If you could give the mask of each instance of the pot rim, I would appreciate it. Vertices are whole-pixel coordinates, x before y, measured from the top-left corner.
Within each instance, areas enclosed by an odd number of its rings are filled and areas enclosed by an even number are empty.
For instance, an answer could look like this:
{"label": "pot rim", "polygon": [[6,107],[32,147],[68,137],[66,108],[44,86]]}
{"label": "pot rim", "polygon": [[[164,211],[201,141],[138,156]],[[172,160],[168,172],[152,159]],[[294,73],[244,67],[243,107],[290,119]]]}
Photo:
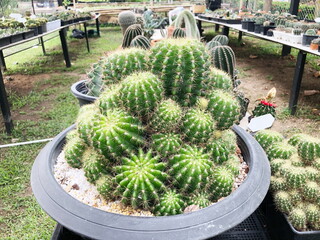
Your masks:
{"label": "pot rim", "polygon": [[78,91],[82,88],[85,87],[85,82],[88,80],[81,80],[77,82],[73,84],[72,83],[71,90],[72,93],[76,98],[89,101],[94,101],[98,98],[96,97],[87,95],[84,91]]}

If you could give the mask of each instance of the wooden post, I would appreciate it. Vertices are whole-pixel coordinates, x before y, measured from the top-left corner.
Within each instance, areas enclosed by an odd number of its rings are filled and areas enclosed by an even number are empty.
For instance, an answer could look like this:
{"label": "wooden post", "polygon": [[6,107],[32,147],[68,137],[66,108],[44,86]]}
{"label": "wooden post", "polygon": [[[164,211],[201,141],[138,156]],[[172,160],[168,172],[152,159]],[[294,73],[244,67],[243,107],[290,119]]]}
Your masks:
{"label": "wooden post", "polygon": [[300,0],[291,0],[290,5],[289,13],[295,15],[299,14],[298,13],[298,11]]}

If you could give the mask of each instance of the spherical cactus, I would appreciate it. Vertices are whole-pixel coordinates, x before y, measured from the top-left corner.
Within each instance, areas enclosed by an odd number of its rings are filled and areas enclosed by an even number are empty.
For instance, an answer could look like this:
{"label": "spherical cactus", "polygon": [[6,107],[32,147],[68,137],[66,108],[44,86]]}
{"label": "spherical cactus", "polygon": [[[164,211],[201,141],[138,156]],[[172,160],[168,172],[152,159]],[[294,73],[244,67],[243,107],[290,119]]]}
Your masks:
{"label": "spherical cactus", "polygon": [[122,33],[124,34],[127,28],[131,25],[135,24],[136,22],[136,18],[135,14],[131,11],[123,11],[119,13],[118,18],[119,25],[120,25],[122,29]]}
{"label": "spherical cactus", "polygon": [[288,192],[290,196],[291,202],[294,205],[296,205],[302,202],[303,200],[302,194],[299,190],[295,189],[291,189],[293,190],[289,190]]}
{"label": "spherical cactus", "polygon": [[211,156],[214,162],[218,164],[220,164],[228,160],[229,156],[231,153],[231,149],[229,148],[227,143],[221,139],[216,139],[213,137],[206,141],[207,144],[206,149],[206,150]]}
{"label": "spherical cactus", "polygon": [[305,211],[307,220],[307,222],[311,227],[312,230],[320,230],[320,207],[318,205],[314,204],[308,204],[306,207]]}
{"label": "spherical cactus", "polygon": [[102,60],[92,66],[92,70],[87,74],[88,78],[88,79],[85,83],[85,85],[88,90],[87,95],[92,96],[99,96],[99,95],[102,90],[104,86],[103,79],[103,69],[104,61]]}
{"label": "spherical cactus", "polygon": [[222,90],[214,90],[208,94],[208,98],[209,102],[208,107],[208,111],[212,114],[213,118],[217,121],[217,127],[220,129],[226,129],[232,126],[234,122],[238,119],[240,108],[239,104],[236,98],[230,93],[226,92]]}
{"label": "spherical cactus", "polygon": [[212,40],[213,41],[217,41],[221,43],[221,45],[228,45],[229,41],[228,37],[224,35],[219,35],[215,36]]}
{"label": "spherical cactus", "polygon": [[151,49],[150,60],[152,71],[163,81],[166,95],[184,106],[190,106],[195,104],[197,99],[202,93],[204,81],[207,77],[209,73],[210,63],[209,56],[205,51],[204,46],[198,40],[184,39],[167,39],[158,43]]}
{"label": "spherical cactus", "polygon": [[115,197],[113,196],[114,190],[114,181],[112,175],[102,174],[99,179],[95,182],[96,188],[97,186],[97,191],[106,199],[112,199]]}
{"label": "spherical cactus", "polygon": [[290,145],[285,142],[277,142],[272,144],[267,148],[266,152],[268,156],[269,160],[271,160],[276,158],[285,159],[289,159],[295,152],[296,154],[296,148]]}
{"label": "spherical cactus", "polygon": [[255,107],[252,113],[253,113],[253,116],[256,117],[268,114],[271,114],[274,118],[276,115],[276,106],[272,103],[268,102],[264,100],[260,100],[262,101],[256,106]]}
{"label": "spherical cactus", "polygon": [[306,226],[307,220],[305,212],[301,209],[299,208],[295,208],[289,213],[288,218],[288,219],[294,228],[300,231],[306,230]]}
{"label": "spherical cactus", "polygon": [[140,24],[134,24],[130,26],[126,29],[126,30],[124,34],[122,45],[122,48],[126,48],[130,47],[130,45],[132,41],[134,38],[143,34],[143,29],[142,29]]}
{"label": "spherical cactus", "polygon": [[272,159],[270,162],[270,167],[273,174],[276,173],[278,173],[280,170],[282,166],[282,165],[286,163],[286,160],[282,159]]}
{"label": "spherical cactus", "polygon": [[103,154],[107,158],[115,160],[127,153],[128,154],[135,150],[139,146],[144,144],[143,132],[143,128],[139,121],[134,117],[130,115],[124,111],[117,109],[108,110],[105,115],[98,114],[93,118],[92,123],[92,130],[91,134],[92,142],[93,146]]}
{"label": "spherical cactus", "polygon": [[285,178],[277,176],[271,176],[271,178],[270,185],[272,190],[275,191],[286,190],[287,188],[287,183]]}
{"label": "spherical cactus", "polygon": [[212,197],[214,200],[218,200],[222,197],[226,197],[227,196],[231,193],[234,181],[234,177],[232,172],[227,168],[223,166],[219,166],[219,167],[214,168],[211,181],[210,188],[210,193],[212,193]]}
{"label": "spherical cactus", "polygon": [[211,134],[215,128],[215,123],[211,115],[211,114],[199,109],[189,109],[186,113],[184,117],[182,122],[183,124],[183,132],[186,136],[189,141],[195,143],[202,143],[207,142],[207,141],[210,137]]}
{"label": "spherical cactus", "polygon": [[320,158],[315,159],[312,163],[312,164],[316,169],[320,171]]}
{"label": "spherical cactus", "polygon": [[230,75],[232,80],[235,74],[235,70],[236,60],[235,55],[231,47],[227,46],[216,46],[210,50],[210,52],[212,59],[213,66],[223,71],[224,71]]}
{"label": "spherical cactus", "polygon": [[218,138],[219,138],[220,135],[221,141],[223,141],[226,145],[227,143],[228,150],[229,148],[231,152],[234,153],[236,152],[237,144],[237,136],[234,131],[233,131],[230,129],[225,129],[227,130],[218,131],[214,132],[215,137]]}
{"label": "spherical cactus", "polygon": [[150,40],[144,36],[140,35],[139,35],[132,39],[132,40],[130,44],[131,47],[141,48],[145,50],[149,49],[151,47],[150,42]]}
{"label": "spherical cactus", "polygon": [[255,134],[255,138],[264,150],[266,150],[268,147],[277,142],[282,142],[284,139],[284,137],[278,132],[271,130],[266,129],[268,130],[263,130],[259,131]]}
{"label": "spherical cactus", "polygon": [[287,214],[291,211],[293,207],[292,203],[290,199],[290,195],[287,192],[283,191],[279,191],[274,194],[274,200],[276,208],[280,211]]}
{"label": "spherical cactus", "polygon": [[169,160],[170,168],[169,172],[172,177],[174,181],[175,186],[183,191],[190,192],[199,189],[203,189],[208,184],[211,173],[212,163],[208,154],[204,153],[203,149],[195,146],[194,147],[186,145],[175,155]]}
{"label": "spherical cactus", "polygon": [[281,175],[285,177],[290,188],[298,188],[303,186],[306,182],[306,173],[305,173],[303,168],[301,167],[296,167],[285,164],[284,164],[280,170]]}
{"label": "spherical cactus", "polygon": [[301,167],[305,166],[304,165],[303,161],[299,158],[298,154],[294,154],[289,158],[291,159],[289,159],[292,166]]}
{"label": "spherical cactus", "polygon": [[320,140],[316,138],[310,137],[312,136],[308,136],[303,138],[298,146],[298,153],[305,163],[311,164],[313,160],[320,156]]}
{"label": "spherical cactus", "polygon": [[180,124],[183,114],[182,108],[174,101],[170,99],[166,99],[168,100],[164,100],[159,103],[151,120],[151,127],[155,130],[159,132],[174,132],[180,125]]}
{"label": "spherical cactus", "polygon": [[92,148],[88,148],[83,154],[82,160],[83,164],[83,169],[85,173],[85,175],[88,181],[92,183],[99,179],[102,174],[107,173],[107,165],[105,160],[104,157]]}
{"label": "spherical cactus", "polygon": [[186,33],[183,29],[179,28],[175,28],[172,35],[173,38],[184,38],[186,37]]}
{"label": "spherical cactus", "polygon": [[149,67],[147,61],[148,56],[148,52],[142,49],[136,48],[130,48],[125,50],[117,51],[110,55],[105,59],[104,70],[104,80],[105,84],[118,83],[122,79],[127,76],[136,71],[143,71],[148,70]]}
{"label": "spherical cactus", "polygon": [[73,135],[71,138],[70,136],[65,146],[64,147],[65,158],[67,162],[71,167],[76,168],[80,168],[82,165],[82,156],[85,150],[86,146],[82,139],[78,136],[78,134],[76,130],[73,130],[67,134],[69,135]]}
{"label": "spherical cactus", "polygon": [[154,201],[159,202],[159,193],[165,190],[165,186],[164,183],[168,178],[167,174],[163,171],[165,168],[165,163],[159,161],[159,156],[152,157],[152,151],[150,150],[145,154],[142,149],[139,149],[139,153],[136,155],[132,154],[129,158],[122,158],[122,165],[114,167],[117,174],[115,177],[115,181],[118,183],[117,190],[121,196],[121,201],[126,204],[130,203],[132,207],[136,208],[139,207],[143,207],[144,209],[148,209]]}
{"label": "spherical cactus", "polygon": [[297,35],[298,36],[302,34],[302,29],[298,28],[296,28],[292,30],[293,35]]}
{"label": "spherical cactus", "polygon": [[205,88],[209,91],[213,89],[222,89],[227,91],[231,91],[233,87],[233,83],[232,80],[229,75],[225,72],[221,70],[215,68],[211,68],[211,70],[209,76],[206,81]]}
{"label": "spherical cactus", "polygon": [[304,195],[304,198],[308,200],[309,201],[317,201],[318,198],[320,198],[320,185],[315,182],[311,181],[307,181],[303,186],[302,190]]}
{"label": "spherical cactus", "polygon": [[303,139],[309,137],[305,134],[299,133],[297,134],[295,134],[289,138],[288,143],[292,145],[293,146],[298,146],[301,142]]}
{"label": "spherical cactus", "polygon": [[124,79],[121,85],[120,94],[120,98],[125,108],[130,112],[139,116],[149,115],[154,109],[161,100],[162,98],[163,90],[162,83],[156,76],[151,73],[147,72],[137,72],[139,73],[134,73],[130,75]]}
{"label": "spherical cactus", "polygon": [[240,162],[239,157],[235,154],[231,154],[233,155],[230,155],[227,161],[223,162],[223,166],[224,166],[230,170],[233,174],[235,176],[239,175],[240,169]]}
{"label": "spherical cactus", "polygon": [[182,142],[180,135],[172,133],[168,133],[164,134],[156,134],[152,135],[152,146],[161,156],[168,157],[178,152],[179,149],[181,148]]}
{"label": "spherical cactus", "polygon": [[155,207],[154,211],[155,215],[162,216],[174,215],[182,213],[185,207],[185,203],[181,194],[177,194],[175,190],[169,190],[163,194],[160,198],[159,202]]}
{"label": "spherical cactus", "polygon": [[200,208],[204,208],[210,206],[212,204],[210,200],[210,196],[207,192],[201,191],[202,192],[197,192],[192,194],[189,198],[188,201],[188,205],[196,205],[200,207]]}
{"label": "spherical cactus", "polygon": [[209,41],[206,45],[206,49],[210,51],[211,49],[217,46],[221,46],[222,44],[218,41],[213,40]]}
{"label": "spherical cactus", "polygon": [[307,179],[312,181],[316,181],[320,180],[320,174],[319,170],[318,170],[315,168],[310,166],[306,166],[308,167],[305,167],[305,171],[306,173]]}
{"label": "spherical cactus", "polygon": [[115,84],[113,85],[108,85],[105,90],[101,93],[99,98],[97,99],[97,103],[99,106],[101,113],[105,114],[108,110],[110,110],[114,108],[117,108],[121,106],[120,99],[120,93],[121,85],[119,84]]}

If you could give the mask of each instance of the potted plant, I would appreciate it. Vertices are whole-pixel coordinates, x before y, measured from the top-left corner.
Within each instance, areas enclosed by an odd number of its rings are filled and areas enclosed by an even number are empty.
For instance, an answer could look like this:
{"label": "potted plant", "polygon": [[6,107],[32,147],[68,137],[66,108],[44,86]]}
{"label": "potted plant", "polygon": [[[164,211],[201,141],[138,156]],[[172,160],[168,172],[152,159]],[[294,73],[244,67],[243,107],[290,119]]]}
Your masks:
{"label": "potted plant", "polygon": [[269,21],[264,21],[262,25],[261,27],[260,25],[260,30],[262,31],[260,31],[263,35],[267,35],[268,30],[272,29],[271,30],[276,28],[275,26],[271,25],[271,22]]}
{"label": "potted plant", "polygon": [[311,50],[318,50],[318,49],[320,45],[320,38],[315,38],[317,39],[313,39],[311,42],[310,47]]}
{"label": "potted plant", "polygon": [[261,33],[261,27],[265,21],[266,19],[264,17],[260,16],[261,17],[257,17],[254,24],[254,32],[257,33]]}
{"label": "potted plant", "polygon": [[310,46],[312,40],[318,38],[319,36],[317,34],[316,30],[312,29],[308,29],[303,35],[302,41],[302,45],[306,46]]}
{"label": "potted plant", "polygon": [[252,17],[251,19],[250,17],[247,23],[248,28],[246,29],[250,32],[254,32],[255,17]]}

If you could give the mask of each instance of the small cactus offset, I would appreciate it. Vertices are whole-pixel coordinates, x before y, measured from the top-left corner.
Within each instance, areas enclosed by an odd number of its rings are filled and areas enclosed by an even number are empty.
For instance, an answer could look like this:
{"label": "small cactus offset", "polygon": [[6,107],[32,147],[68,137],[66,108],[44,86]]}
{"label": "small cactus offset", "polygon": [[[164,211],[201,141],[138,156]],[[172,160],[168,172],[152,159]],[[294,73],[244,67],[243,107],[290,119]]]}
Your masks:
{"label": "small cactus offset", "polygon": [[107,174],[102,174],[99,179],[95,182],[98,192],[106,199],[112,199],[114,198],[113,193],[115,189],[114,188],[114,184],[115,186],[114,180],[112,176]]}
{"label": "small cactus offset", "polygon": [[307,223],[310,225],[312,229],[316,230],[320,230],[320,209],[319,205],[313,204],[308,204],[306,207],[305,211],[307,220]]}
{"label": "small cactus offset", "polygon": [[169,173],[173,177],[175,186],[185,192],[192,192],[198,189],[202,189],[208,185],[209,181],[209,177],[211,174],[212,162],[208,154],[204,153],[203,149],[199,148],[200,147],[186,145],[175,155],[169,161],[170,169]]}
{"label": "small cactus offset", "polygon": [[272,190],[274,191],[287,190],[287,183],[285,178],[281,177],[271,176],[271,178],[270,185]]}
{"label": "small cactus offset", "polygon": [[210,196],[207,192],[201,191],[202,192],[197,192],[192,194],[189,198],[188,203],[188,205],[196,205],[200,207],[200,208],[204,208],[210,206],[212,204],[210,200]]}
{"label": "small cactus offset", "polygon": [[104,61],[102,60],[92,66],[92,70],[87,74],[88,78],[88,79],[85,83],[87,90],[88,88],[88,93],[86,93],[90,96],[99,96],[99,95],[102,90],[104,85],[103,78],[103,69]]}
{"label": "small cactus offset", "polygon": [[99,99],[98,97],[97,103],[99,106],[101,113],[105,114],[108,110],[112,110],[112,109],[121,107],[120,99],[119,94],[120,96],[120,91],[121,85],[119,84],[116,84],[112,85],[108,85],[105,90],[101,93]]}
{"label": "small cactus offset", "polygon": [[279,191],[274,194],[274,200],[276,208],[280,211],[288,214],[292,209],[293,207],[290,196],[287,192],[283,191]]}
{"label": "small cactus offset", "polygon": [[295,208],[289,213],[288,218],[288,219],[290,222],[294,227],[295,228],[300,231],[306,230],[306,226],[307,220],[306,213],[300,208]]}
{"label": "small cactus offset", "polygon": [[164,183],[168,178],[167,174],[163,171],[165,167],[165,163],[159,161],[159,156],[152,157],[152,151],[150,150],[145,154],[141,148],[137,155],[132,154],[129,158],[122,158],[122,165],[114,167],[117,174],[115,177],[115,180],[118,184],[117,191],[121,196],[121,201],[126,204],[131,204],[133,208],[141,207],[145,209],[150,209],[153,202],[159,202],[160,198],[159,194],[166,189]]}
{"label": "small cactus offset", "polygon": [[83,168],[86,177],[89,182],[93,183],[97,180],[103,175],[101,174],[107,173],[106,170],[106,163],[103,157],[97,152],[92,148],[89,148],[84,152],[82,160],[83,164]]}
{"label": "small cactus offset", "polygon": [[67,143],[64,147],[65,159],[66,157],[67,162],[71,167],[76,168],[80,168],[82,165],[82,156],[84,152],[86,147],[84,142],[83,141],[78,135],[77,131],[75,130],[72,131],[67,134],[70,135],[75,135],[67,141]]}
{"label": "small cactus offset", "polygon": [[221,46],[222,44],[218,41],[213,40],[209,41],[206,45],[206,49],[209,51],[213,48],[217,46]]}
{"label": "small cactus offset", "polygon": [[293,154],[297,152],[296,148],[292,146],[285,142],[278,142],[274,143],[267,148],[266,152],[269,159],[270,160],[277,158],[285,159],[289,159]]}
{"label": "small cactus offset", "polygon": [[215,36],[212,40],[212,41],[216,41],[220,42],[221,45],[228,45],[229,41],[229,38],[227,36],[223,35],[219,35]]}
{"label": "small cactus offset", "polygon": [[312,202],[317,200],[320,196],[320,185],[315,182],[311,181],[307,181],[303,186],[303,190],[304,198],[309,201]]}
{"label": "small cactus offset", "polygon": [[215,89],[220,89],[228,91],[231,91],[233,87],[233,83],[231,77],[225,72],[221,70],[214,68],[212,68],[209,75],[208,79],[206,81],[206,86],[205,86],[209,91]]}
{"label": "small cactus offset", "polygon": [[233,185],[234,179],[233,173],[227,168],[223,166],[219,166],[219,167],[214,168],[211,181],[210,188],[210,192],[212,193],[212,197],[214,200],[218,200],[222,197],[225,197],[231,193]]}
{"label": "small cactus offset", "polygon": [[183,29],[179,28],[175,28],[172,35],[173,38],[184,38],[186,37],[186,33]]}
{"label": "small cactus offset", "polygon": [[119,13],[118,18],[119,25],[120,25],[122,29],[122,33],[124,34],[127,28],[131,25],[135,24],[136,22],[136,18],[135,14],[131,11],[123,11]]}
{"label": "small cactus offset", "polygon": [[178,193],[177,194],[175,190],[169,190],[163,194],[160,198],[159,203],[155,206],[154,213],[158,216],[163,216],[174,215],[182,213],[186,205],[182,195]]}
{"label": "small cactus offset", "polygon": [[285,164],[286,165],[282,165],[282,167],[280,170],[281,175],[285,177],[289,186],[292,188],[299,188],[303,186],[306,182],[306,173],[304,172],[304,168],[300,167],[296,167]]}
{"label": "small cactus offset", "polygon": [[266,129],[268,130],[263,130],[259,131],[255,134],[255,138],[264,150],[265,150],[270,146],[275,143],[280,142],[282,142],[284,139],[284,137],[279,133],[275,131]]}
{"label": "small cactus offset", "polygon": [[122,44],[122,48],[126,48],[130,47],[130,45],[132,41],[134,38],[143,34],[143,29],[142,29],[140,24],[134,24],[130,26],[129,26],[126,30],[124,35]]}
{"label": "small cactus offset", "polygon": [[211,49],[210,52],[212,59],[213,66],[223,71],[224,71],[230,75],[233,80],[235,74],[235,70],[236,60],[235,55],[231,47],[222,45],[224,46],[217,46]]}
{"label": "small cactus offset", "polygon": [[240,112],[240,108],[239,104],[237,100],[231,93],[221,90],[213,90],[215,91],[211,91],[208,95],[209,104],[208,105],[208,111],[212,114],[213,118],[217,121],[217,127],[220,129],[226,129],[232,126],[234,123],[238,118]]}
{"label": "small cactus offset", "polygon": [[223,162],[223,164],[222,165],[229,169],[233,174],[235,176],[239,175],[240,170],[240,166],[239,157],[235,154],[231,154],[233,155],[230,155],[227,161]]}
{"label": "small cactus offset", "polygon": [[311,164],[312,161],[317,158],[320,157],[320,139],[314,138],[310,136],[306,136],[301,140],[299,145],[298,146],[298,153],[299,155],[306,163]]}
{"label": "small cactus offset", "polygon": [[182,141],[180,135],[171,133],[167,133],[165,134],[156,134],[152,135],[152,147],[160,154],[165,157],[168,157],[178,152],[181,147],[182,143]]}
{"label": "small cactus offset", "polygon": [[144,36],[140,35],[139,35],[132,39],[132,40],[130,44],[130,47],[141,48],[145,50],[149,49],[151,47],[150,43],[150,40]]}

